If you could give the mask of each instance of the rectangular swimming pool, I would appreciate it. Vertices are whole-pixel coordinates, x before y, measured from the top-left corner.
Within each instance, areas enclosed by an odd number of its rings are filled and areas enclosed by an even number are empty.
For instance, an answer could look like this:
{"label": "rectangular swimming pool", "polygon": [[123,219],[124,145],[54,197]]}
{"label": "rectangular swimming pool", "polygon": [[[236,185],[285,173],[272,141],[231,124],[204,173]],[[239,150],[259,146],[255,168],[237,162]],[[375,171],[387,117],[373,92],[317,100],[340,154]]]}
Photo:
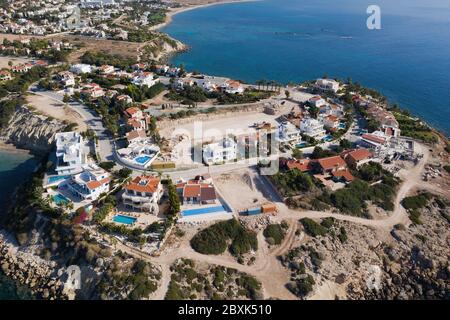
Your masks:
{"label": "rectangular swimming pool", "polygon": [[153,158],[149,156],[140,156],[133,159],[138,163],[144,165]]}
{"label": "rectangular swimming pool", "polygon": [[223,206],[218,206],[214,207],[200,208],[196,209],[184,210],[182,212],[182,216],[189,216],[206,214],[211,213],[223,212],[226,211]]}
{"label": "rectangular swimming pool", "polygon": [[70,203],[70,200],[68,199],[64,196],[60,194],[55,194],[57,195],[52,196],[52,200],[58,205],[64,205]]}
{"label": "rectangular swimming pool", "polygon": [[123,215],[117,215],[113,217],[113,221],[119,223],[125,224],[128,225],[132,225],[136,222],[137,218],[127,216]]}
{"label": "rectangular swimming pool", "polygon": [[52,176],[48,178],[47,183],[49,184],[53,184],[57,182],[60,182],[69,178],[71,177],[69,176]]}

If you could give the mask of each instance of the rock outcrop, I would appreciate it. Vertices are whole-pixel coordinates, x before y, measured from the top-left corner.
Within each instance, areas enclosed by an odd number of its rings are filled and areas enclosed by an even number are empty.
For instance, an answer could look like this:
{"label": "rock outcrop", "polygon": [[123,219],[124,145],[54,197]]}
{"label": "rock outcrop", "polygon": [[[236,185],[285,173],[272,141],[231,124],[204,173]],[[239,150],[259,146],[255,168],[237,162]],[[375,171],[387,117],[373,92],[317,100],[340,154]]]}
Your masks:
{"label": "rock outcrop", "polygon": [[19,148],[30,150],[32,152],[38,154],[44,154],[51,150],[56,133],[62,131],[66,126],[66,124],[54,119],[49,118],[45,116],[34,113],[25,106],[16,107],[16,111],[10,120],[7,127],[3,128],[0,133],[0,139],[7,143],[10,143]]}
{"label": "rock outcrop", "polygon": [[28,286],[31,290],[33,294],[39,298],[48,299],[67,299],[67,297],[63,292],[64,288],[64,284],[55,273],[55,263],[46,261],[32,254],[20,250],[8,241],[7,238],[0,234],[0,266],[1,270],[6,276],[23,284]]}

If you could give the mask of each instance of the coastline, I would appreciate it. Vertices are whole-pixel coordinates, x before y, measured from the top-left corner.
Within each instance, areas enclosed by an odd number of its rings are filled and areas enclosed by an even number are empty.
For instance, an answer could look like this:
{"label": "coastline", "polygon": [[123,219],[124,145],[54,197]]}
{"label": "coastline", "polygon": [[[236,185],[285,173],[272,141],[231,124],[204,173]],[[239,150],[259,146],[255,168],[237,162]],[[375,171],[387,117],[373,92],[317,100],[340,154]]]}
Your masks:
{"label": "coastline", "polygon": [[19,154],[31,154],[30,150],[17,148],[13,144],[9,144],[2,141],[0,141],[0,152],[14,153]]}
{"label": "coastline", "polygon": [[182,7],[172,9],[167,12],[166,13],[166,17],[164,22],[153,26],[149,28],[149,30],[154,31],[158,31],[163,28],[169,25],[172,21],[174,16],[180,13],[202,8],[224,4],[240,3],[262,1],[260,0],[228,0],[222,1],[218,0],[220,1],[210,3],[195,5],[182,6]]}

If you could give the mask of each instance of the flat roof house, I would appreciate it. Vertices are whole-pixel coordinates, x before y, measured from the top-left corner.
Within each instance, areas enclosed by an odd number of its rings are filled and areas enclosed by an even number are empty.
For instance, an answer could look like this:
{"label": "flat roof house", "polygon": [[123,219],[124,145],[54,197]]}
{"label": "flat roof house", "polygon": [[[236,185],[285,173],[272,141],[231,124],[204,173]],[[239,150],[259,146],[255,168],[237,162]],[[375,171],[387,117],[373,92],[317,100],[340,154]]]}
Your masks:
{"label": "flat roof house", "polygon": [[235,160],[237,155],[237,146],[234,140],[230,138],[224,138],[221,142],[217,143],[207,144],[203,149],[203,158],[204,162],[208,165],[230,161]]}
{"label": "flat roof house", "polygon": [[124,187],[124,193],[122,194],[122,198],[124,205],[130,208],[143,211],[150,212],[155,209],[155,205],[157,205],[163,194],[163,189],[161,181],[158,177],[142,175],[137,177],[136,177],[131,181]]}
{"label": "flat roof house", "polygon": [[315,88],[316,88],[322,91],[331,91],[335,93],[339,90],[339,82],[329,79],[318,79],[315,84]]}
{"label": "flat roof house", "polygon": [[109,191],[110,178],[108,173],[106,171],[94,164],[89,164],[91,165],[83,166],[83,170],[80,174],[73,175],[68,183],[69,190],[76,196],[82,200],[90,200],[94,201],[98,199],[102,193],[105,193]]}
{"label": "flat roof house", "polygon": [[76,64],[71,66],[70,71],[76,74],[90,73],[92,72],[92,68],[90,65],[84,64]]}
{"label": "flat roof house", "polygon": [[79,133],[75,132],[65,132],[63,133],[58,133],[55,135],[56,143],[56,156],[57,160],[56,165],[56,171],[58,175],[71,174],[77,173],[82,171],[82,166],[86,163],[85,154],[83,148],[83,138]]}
{"label": "flat roof house", "polygon": [[308,101],[309,104],[315,107],[319,108],[328,104],[326,102],[322,97],[318,96],[312,96]]}
{"label": "flat roof house", "polygon": [[312,118],[304,118],[300,123],[300,130],[305,134],[316,139],[322,139],[325,135],[324,125],[317,120]]}

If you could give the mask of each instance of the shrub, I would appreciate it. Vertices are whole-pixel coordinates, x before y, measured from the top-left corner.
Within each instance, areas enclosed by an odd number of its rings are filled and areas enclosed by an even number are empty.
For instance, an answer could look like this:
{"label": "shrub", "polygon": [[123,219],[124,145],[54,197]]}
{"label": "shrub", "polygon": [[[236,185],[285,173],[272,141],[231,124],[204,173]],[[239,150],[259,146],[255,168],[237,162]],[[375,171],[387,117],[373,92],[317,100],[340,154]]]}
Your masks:
{"label": "shrub", "polygon": [[285,236],[285,233],[281,225],[277,224],[272,224],[270,225],[269,225],[264,229],[263,234],[266,238],[266,240],[271,239],[273,239],[274,244],[278,245],[281,244]]}
{"label": "shrub", "polygon": [[420,194],[415,196],[407,197],[404,198],[401,203],[404,208],[408,210],[415,210],[420,209],[426,206],[431,198],[431,195],[428,193],[422,193]]}
{"label": "shrub", "polygon": [[313,237],[326,235],[327,231],[327,229],[313,220],[309,218],[304,218],[300,220],[302,224],[306,233],[309,235]]}
{"label": "shrub", "polygon": [[247,230],[235,219],[229,219],[231,220],[219,222],[197,233],[191,240],[191,246],[196,251],[203,254],[222,254],[226,249],[231,239],[231,243],[228,248],[233,255],[237,256],[248,252],[251,250],[257,250],[257,242],[256,235],[254,232]]}

